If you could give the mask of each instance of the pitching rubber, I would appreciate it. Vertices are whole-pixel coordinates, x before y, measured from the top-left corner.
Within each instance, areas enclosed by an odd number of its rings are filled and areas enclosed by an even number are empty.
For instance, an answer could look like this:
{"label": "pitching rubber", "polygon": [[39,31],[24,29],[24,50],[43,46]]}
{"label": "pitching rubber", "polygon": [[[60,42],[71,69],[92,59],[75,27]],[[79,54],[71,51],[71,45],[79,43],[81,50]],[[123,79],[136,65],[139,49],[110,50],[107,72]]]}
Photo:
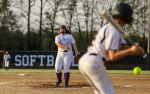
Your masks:
{"label": "pitching rubber", "polygon": [[20,76],[29,76],[29,74],[17,74]]}

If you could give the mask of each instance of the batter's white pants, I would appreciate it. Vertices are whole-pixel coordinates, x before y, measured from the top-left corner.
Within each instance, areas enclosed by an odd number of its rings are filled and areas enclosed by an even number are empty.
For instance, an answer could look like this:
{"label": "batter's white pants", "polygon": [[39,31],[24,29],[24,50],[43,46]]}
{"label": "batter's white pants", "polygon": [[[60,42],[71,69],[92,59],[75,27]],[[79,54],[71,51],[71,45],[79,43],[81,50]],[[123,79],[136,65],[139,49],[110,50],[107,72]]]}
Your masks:
{"label": "batter's white pants", "polygon": [[60,73],[62,69],[63,66],[64,73],[68,73],[71,65],[71,63],[73,59],[73,55],[72,51],[67,51],[69,52],[58,52],[55,63],[55,67],[56,73]]}
{"label": "batter's white pants", "polygon": [[5,67],[9,67],[9,65],[10,61],[5,61]]}
{"label": "batter's white pants", "polygon": [[87,53],[83,55],[79,61],[79,69],[81,72],[85,77],[91,85],[92,86],[96,89],[95,90],[94,94],[115,94],[115,92],[111,81],[104,65],[104,61],[103,63],[102,59],[100,55],[90,55],[90,54],[88,51]]}

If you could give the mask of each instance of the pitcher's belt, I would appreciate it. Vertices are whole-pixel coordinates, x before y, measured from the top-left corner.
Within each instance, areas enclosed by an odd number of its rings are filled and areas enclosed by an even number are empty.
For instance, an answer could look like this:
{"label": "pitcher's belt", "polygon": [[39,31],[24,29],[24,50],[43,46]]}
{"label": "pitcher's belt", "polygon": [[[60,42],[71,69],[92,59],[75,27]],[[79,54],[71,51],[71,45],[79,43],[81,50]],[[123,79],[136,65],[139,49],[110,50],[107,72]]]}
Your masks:
{"label": "pitcher's belt", "polygon": [[69,52],[66,50],[62,51],[65,52]]}

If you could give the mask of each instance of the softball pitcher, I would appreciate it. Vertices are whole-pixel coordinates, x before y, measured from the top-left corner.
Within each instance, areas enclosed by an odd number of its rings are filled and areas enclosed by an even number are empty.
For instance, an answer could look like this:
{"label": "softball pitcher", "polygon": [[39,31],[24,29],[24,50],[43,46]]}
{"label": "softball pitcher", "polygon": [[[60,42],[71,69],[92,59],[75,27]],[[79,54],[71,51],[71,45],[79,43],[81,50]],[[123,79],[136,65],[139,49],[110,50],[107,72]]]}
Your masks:
{"label": "softball pitcher", "polygon": [[[87,53],[83,55],[79,61],[79,68],[81,72],[85,77],[88,81],[95,89],[94,93],[97,94],[115,94],[115,90],[114,90],[113,86],[106,69],[104,65],[105,62],[110,60],[113,61],[120,59],[128,55],[142,55],[144,52],[143,48],[142,48],[137,44],[139,43],[135,43],[135,46],[129,47],[126,43],[125,39],[123,37],[111,24],[107,24],[99,30],[98,34],[95,36],[95,40],[91,43],[94,45],[90,46],[89,45],[88,51]],[[133,9],[132,8],[130,5],[123,3],[119,3],[114,10],[113,15],[114,20],[121,26],[123,27],[126,24],[130,24],[132,20]],[[118,49],[120,48],[121,50]]]}
{"label": "softball pitcher", "polygon": [[74,39],[70,32],[66,29],[66,26],[62,25],[60,27],[60,34],[55,37],[55,42],[58,47],[58,51],[57,56],[55,63],[55,67],[57,78],[58,79],[55,85],[55,86],[59,86],[59,85],[62,81],[61,76],[62,78],[62,73],[61,71],[63,66],[64,73],[65,85],[64,87],[69,87],[69,85],[68,84],[70,75],[69,70],[71,63],[73,59],[72,44],[76,54],[77,52],[78,54],[78,50]]}

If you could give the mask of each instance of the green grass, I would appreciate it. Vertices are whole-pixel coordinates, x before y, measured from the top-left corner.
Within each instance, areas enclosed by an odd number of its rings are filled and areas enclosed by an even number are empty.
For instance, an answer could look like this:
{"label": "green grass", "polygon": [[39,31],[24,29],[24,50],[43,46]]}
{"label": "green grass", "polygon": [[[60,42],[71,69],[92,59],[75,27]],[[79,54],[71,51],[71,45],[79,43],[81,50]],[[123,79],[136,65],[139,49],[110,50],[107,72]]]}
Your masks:
{"label": "green grass", "polygon": [[[133,70],[108,70],[107,72],[110,74],[133,74]],[[150,75],[150,71],[143,70],[141,73],[143,75]]]}
{"label": "green grass", "polygon": [[[55,70],[53,69],[9,69],[9,71],[7,71],[4,69],[0,69],[0,73],[55,73]],[[108,70],[107,72],[110,74],[133,74],[133,71],[131,70]],[[143,75],[150,75],[150,71],[143,70],[141,73]],[[79,70],[75,70],[71,69],[70,72],[71,73],[80,74],[80,71]]]}
{"label": "green grass", "polygon": [[[54,69],[9,69],[9,71],[7,71],[4,69],[0,69],[0,73],[56,73]],[[77,74],[81,72],[78,70],[70,70],[70,73],[77,73]]]}

